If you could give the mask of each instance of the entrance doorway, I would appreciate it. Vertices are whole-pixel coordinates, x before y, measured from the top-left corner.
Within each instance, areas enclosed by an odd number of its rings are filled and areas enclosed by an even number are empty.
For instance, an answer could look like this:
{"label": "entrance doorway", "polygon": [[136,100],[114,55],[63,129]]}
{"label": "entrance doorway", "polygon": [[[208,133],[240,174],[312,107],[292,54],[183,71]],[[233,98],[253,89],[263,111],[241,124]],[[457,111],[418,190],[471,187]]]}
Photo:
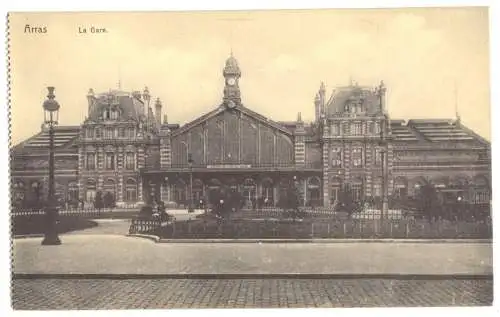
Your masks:
{"label": "entrance doorway", "polygon": [[247,208],[253,208],[256,203],[256,185],[253,179],[245,179],[245,180],[242,187],[242,194],[244,201],[244,206]]}

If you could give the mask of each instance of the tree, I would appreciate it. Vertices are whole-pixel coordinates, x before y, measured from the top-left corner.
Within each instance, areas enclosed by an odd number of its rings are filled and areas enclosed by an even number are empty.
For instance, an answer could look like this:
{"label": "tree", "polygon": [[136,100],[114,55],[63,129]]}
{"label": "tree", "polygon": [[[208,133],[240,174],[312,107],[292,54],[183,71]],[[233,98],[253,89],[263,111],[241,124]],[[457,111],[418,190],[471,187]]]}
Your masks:
{"label": "tree", "polygon": [[104,203],[103,199],[102,194],[99,190],[96,194],[94,202],[94,207],[99,210],[103,208],[104,207]]}
{"label": "tree", "polygon": [[342,211],[347,213],[349,218],[358,208],[358,206],[354,198],[352,190],[350,184],[344,184],[344,185],[339,192],[338,197],[338,201],[337,210]]}
{"label": "tree", "polygon": [[439,201],[437,190],[430,184],[426,184],[421,186],[418,194],[417,195],[417,203],[418,209],[422,212],[423,216],[430,220],[440,215],[441,213],[441,205]]}
{"label": "tree", "polygon": [[103,199],[103,204],[105,208],[114,208],[116,204],[114,195],[110,192],[106,192]]}

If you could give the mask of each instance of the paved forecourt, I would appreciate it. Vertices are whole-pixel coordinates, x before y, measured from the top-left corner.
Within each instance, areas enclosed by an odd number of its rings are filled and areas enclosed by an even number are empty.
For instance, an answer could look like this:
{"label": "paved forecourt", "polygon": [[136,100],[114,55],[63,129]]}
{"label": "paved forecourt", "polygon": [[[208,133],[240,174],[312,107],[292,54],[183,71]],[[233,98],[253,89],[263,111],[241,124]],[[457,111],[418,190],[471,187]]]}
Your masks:
{"label": "paved forecourt", "polygon": [[118,279],[14,279],[12,289],[12,305],[14,309],[33,310],[80,309],[135,309],[158,308],[236,308],[321,307],[325,308],[334,307],[449,306],[462,306],[491,305],[493,298],[493,283],[492,279],[466,280],[423,280],[379,279]]}
{"label": "paved forecourt", "polygon": [[20,274],[298,274],[424,274],[447,274],[487,275],[492,274],[492,243],[379,243],[375,242],[365,243],[158,243],[146,239],[110,234],[70,234],[61,236],[62,246],[41,246],[42,238],[13,239],[13,272]]}

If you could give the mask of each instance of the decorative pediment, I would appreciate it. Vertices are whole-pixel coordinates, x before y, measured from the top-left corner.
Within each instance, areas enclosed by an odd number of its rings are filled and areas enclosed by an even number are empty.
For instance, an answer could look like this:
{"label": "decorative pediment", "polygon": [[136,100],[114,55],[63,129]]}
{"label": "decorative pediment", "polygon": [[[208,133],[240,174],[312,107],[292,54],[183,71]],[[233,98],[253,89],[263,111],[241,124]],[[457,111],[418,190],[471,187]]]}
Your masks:
{"label": "decorative pediment", "polygon": [[292,132],[278,123],[271,120],[266,117],[259,114],[241,105],[231,108],[221,105],[215,109],[186,124],[173,132],[171,136],[175,136],[184,133],[190,129],[203,123],[219,115],[224,112],[241,113],[242,117],[245,116],[273,129],[275,129],[287,135],[292,136]]}
{"label": "decorative pediment", "polygon": [[219,107],[173,132],[171,136],[172,152],[173,156],[172,161],[174,165],[180,165],[187,164],[187,153],[191,153],[194,161],[198,164],[213,165],[223,164],[272,165],[279,163],[290,163],[293,159],[293,135],[289,130],[274,122],[242,106],[238,106],[233,108]]}

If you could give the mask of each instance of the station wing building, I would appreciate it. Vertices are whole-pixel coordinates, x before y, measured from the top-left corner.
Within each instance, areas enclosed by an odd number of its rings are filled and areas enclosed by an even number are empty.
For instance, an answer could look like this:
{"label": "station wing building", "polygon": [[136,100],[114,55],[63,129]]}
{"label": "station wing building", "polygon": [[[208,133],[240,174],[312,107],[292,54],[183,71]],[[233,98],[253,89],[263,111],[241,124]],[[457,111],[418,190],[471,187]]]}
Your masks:
{"label": "station wing building", "polygon": [[[383,188],[382,151],[387,159],[387,183],[389,195],[400,197],[415,196],[421,185],[432,184],[437,188],[459,190],[465,200],[482,203],[489,202],[491,193],[491,166],[490,143],[466,127],[457,119],[391,120],[385,108],[385,88],[383,84],[374,88],[355,85],[339,87],[328,98],[325,86],[321,85],[311,105],[315,110],[315,121],[304,123],[299,112],[294,122],[274,121],[253,111],[242,102],[239,85],[241,73],[237,60],[232,56],[227,59],[223,71],[224,89],[222,103],[207,113],[184,125],[168,123],[166,116],[162,119],[162,105],[159,99],[153,101],[147,88],[142,92],[127,92],[114,90],[96,95],[91,89],[88,94],[88,116],[80,126],[60,126],[55,129],[56,193],[63,200],[92,202],[97,192],[111,192],[119,205],[133,205],[147,203],[153,199],[184,204],[188,202],[191,179],[193,199],[208,198],[222,187],[236,189],[248,200],[264,198],[270,206],[278,203],[280,196],[293,181],[298,182],[304,204],[329,206],[334,203],[344,185],[348,183],[355,198],[381,197]],[[42,128],[42,132],[11,148],[12,201],[19,204],[39,201],[46,195],[48,172],[48,132]],[[387,142],[381,143],[381,134]]]}

